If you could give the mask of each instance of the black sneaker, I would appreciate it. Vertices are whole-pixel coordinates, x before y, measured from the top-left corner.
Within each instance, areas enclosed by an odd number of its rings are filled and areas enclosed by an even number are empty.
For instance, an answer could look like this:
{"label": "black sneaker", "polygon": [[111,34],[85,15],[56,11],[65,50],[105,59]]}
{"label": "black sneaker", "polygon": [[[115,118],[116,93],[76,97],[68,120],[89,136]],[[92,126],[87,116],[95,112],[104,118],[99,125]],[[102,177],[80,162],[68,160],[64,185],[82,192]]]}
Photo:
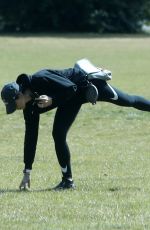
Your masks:
{"label": "black sneaker", "polygon": [[75,185],[73,181],[74,180],[65,179],[67,178],[62,178],[62,180],[57,186],[52,189],[55,190],[60,190],[71,189],[75,189]]}

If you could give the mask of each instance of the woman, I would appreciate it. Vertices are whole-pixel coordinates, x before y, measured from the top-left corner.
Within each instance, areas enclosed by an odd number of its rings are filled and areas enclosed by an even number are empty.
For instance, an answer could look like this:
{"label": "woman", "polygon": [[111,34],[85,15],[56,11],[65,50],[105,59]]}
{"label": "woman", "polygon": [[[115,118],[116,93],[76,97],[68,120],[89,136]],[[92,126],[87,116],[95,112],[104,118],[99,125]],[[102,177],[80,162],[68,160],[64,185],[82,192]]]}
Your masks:
{"label": "woman", "polygon": [[58,190],[61,189],[66,189],[75,188],[75,186],[72,177],[70,154],[69,148],[66,141],[68,131],[75,119],[82,105],[83,104],[90,101],[94,104],[97,101],[106,101],[120,106],[133,107],[140,110],[146,111],[150,111],[150,101],[138,96],[129,95],[109,85],[106,80],[96,77],[87,78],[87,74],[79,68],[76,67],[62,70],[54,70],[44,69],[30,76],[26,74],[22,74],[17,78],[16,82],[6,84],[1,91],[1,97],[6,106],[6,110],[7,114],[13,113],[16,109],[23,110],[23,112],[25,123],[24,157],[25,167],[23,171],[24,175],[20,185],[20,190],[30,187],[30,175],[35,155],[38,136],[38,131],[40,114],[57,107],[54,121],[52,134],[54,139],[56,152],[59,164],[61,168],[62,176],[62,180],[54,189]]}

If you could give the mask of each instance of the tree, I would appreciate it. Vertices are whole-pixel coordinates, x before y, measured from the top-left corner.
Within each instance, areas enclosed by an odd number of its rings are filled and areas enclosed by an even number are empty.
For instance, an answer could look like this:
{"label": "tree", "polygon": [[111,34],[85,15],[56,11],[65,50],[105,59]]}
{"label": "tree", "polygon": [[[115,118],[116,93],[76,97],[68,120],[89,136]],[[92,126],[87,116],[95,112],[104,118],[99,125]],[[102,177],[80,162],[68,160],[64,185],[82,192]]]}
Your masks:
{"label": "tree", "polygon": [[118,0],[66,0],[29,0],[31,1],[23,0],[0,0],[0,31],[10,31],[33,32],[50,32],[54,31],[63,32],[67,31],[74,32],[99,32],[103,33],[107,32],[118,33],[131,33],[140,31],[141,22],[145,19],[150,19],[150,5],[149,0],[126,0],[122,1]]}

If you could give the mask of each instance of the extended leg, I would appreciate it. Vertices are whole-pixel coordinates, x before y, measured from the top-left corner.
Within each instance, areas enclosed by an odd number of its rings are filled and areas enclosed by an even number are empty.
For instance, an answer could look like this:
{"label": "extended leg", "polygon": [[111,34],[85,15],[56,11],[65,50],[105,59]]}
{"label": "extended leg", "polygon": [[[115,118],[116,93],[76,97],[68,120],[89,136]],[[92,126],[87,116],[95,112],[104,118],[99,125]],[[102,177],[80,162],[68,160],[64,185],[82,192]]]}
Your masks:
{"label": "extended leg", "polygon": [[99,91],[99,101],[105,101],[113,103],[120,106],[131,107],[133,107],[139,110],[146,111],[150,111],[150,100],[148,100],[140,96],[132,95],[127,94],[111,86],[107,83],[104,84],[100,86],[97,86]]}

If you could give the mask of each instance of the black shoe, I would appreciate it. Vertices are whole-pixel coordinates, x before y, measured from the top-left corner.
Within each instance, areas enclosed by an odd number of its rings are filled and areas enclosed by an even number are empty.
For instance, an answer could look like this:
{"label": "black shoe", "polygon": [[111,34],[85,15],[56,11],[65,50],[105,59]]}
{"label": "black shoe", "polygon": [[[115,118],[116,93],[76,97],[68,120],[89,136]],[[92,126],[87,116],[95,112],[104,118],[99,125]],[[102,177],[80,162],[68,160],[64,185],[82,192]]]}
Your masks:
{"label": "black shoe", "polygon": [[65,179],[67,178],[62,178],[62,180],[57,186],[52,189],[55,190],[60,190],[71,189],[75,189],[75,185],[73,181],[74,180]]}

